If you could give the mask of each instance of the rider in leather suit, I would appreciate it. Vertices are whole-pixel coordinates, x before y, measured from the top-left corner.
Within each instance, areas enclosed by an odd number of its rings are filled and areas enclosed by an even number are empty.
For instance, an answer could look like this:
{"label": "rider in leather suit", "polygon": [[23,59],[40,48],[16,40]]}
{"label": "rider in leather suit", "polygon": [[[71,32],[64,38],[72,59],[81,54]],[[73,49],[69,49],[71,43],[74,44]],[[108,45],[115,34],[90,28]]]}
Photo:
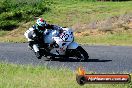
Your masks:
{"label": "rider in leather suit", "polygon": [[42,55],[39,49],[39,45],[44,44],[44,39],[43,39],[45,34],[45,30],[47,29],[52,30],[59,30],[59,32],[63,32],[62,31],[61,27],[54,25],[47,24],[46,21],[41,18],[37,19],[37,20],[35,25],[34,25],[26,31],[24,35],[26,35],[24,36],[28,39],[29,45],[29,47],[34,50],[35,54],[38,59],[41,59]]}

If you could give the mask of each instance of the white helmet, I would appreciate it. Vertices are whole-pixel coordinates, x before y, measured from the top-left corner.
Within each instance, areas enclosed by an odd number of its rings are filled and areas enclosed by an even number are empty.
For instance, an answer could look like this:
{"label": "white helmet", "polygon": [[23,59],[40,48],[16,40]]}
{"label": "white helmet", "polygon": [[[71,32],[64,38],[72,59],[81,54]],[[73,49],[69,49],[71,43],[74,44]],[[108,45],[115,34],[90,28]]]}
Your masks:
{"label": "white helmet", "polygon": [[41,27],[45,27],[47,25],[45,20],[41,19],[43,18],[38,18],[40,19],[37,19],[36,24]]}

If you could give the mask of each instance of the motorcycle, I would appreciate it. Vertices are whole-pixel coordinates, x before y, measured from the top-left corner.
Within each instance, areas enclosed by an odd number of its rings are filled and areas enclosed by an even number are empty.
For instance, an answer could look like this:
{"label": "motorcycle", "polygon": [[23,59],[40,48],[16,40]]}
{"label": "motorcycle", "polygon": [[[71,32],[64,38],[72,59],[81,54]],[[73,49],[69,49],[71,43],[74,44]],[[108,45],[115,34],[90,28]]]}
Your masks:
{"label": "motorcycle", "polygon": [[54,59],[58,57],[61,58],[61,57],[64,58],[75,58],[80,61],[87,61],[89,57],[88,53],[78,44],[75,42],[74,41],[74,37],[73,32],[71,28],[62,28],[63,31],[61,33],[57,31],[59,30],[49,30],[51,31],[47,30],[45,31],[45,35],[43,39],[44,39],[45,43],[43,43],[49,46],[43,47],[43,45],[39,46],[40,51],[42,54],[42,56],[44,56],[48,58],[49,56],[52,59]]}

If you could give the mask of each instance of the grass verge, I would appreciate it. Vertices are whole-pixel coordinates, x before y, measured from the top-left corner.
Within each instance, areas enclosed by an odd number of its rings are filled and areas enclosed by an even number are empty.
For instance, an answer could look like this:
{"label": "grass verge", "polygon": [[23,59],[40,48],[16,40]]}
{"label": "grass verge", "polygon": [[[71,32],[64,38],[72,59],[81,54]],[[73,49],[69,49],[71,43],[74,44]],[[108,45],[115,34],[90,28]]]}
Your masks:
{"label": "grass verge", "polygon": [[[82,35],[75,34],[75,41],[81,44],[86,44],[95,45],[99,44],[97,45],[115,45],[128,46],[132,46],[132,35],[131,31],[126,31],[128,32],[123,32],[111,34],[112,33],[100,34],[101,35],[97,34],[98,35],[94,34],[90,34],[90,35],[86,33]],[[24,37],[23,32],[24,31],[20,32],[19,33],[21,34],[12,35],[16,33],[17,33],[18,30],[14,30],[16,31],[12,31],[11,35],[9,32],[8,34],[10,35],[6,36],[2,36],[2,38],[0,35],[0,42],[11,42],[20,43],[27,42],[27,39]]]}
{"label": "grass verge", "polygon": [[8,33],[10,31],[0,31],[0,37],[2,37]]}
{"label": "grass verge", "polygon": [[88,36],[84,36],[76,37],[75,39],[78,43],[83,44],[88,44],[97,45],[95,44],[102,45],[115,45],[128,46],[132,46],[132,34],[130,33],[118,33],[116,34],[99,35],[97,36],[95,35]]}
{"label": "grass verge", "polygon": [[[0,87],[3,88],[63,88],[80,88],[80,86],[80,85],[77,84],[75,79],[76,77],[76,76],[75,72],[72,71],[62,67],[62,69],[53,68],[37,66],[36,67],[30,66],[28,66],[9,64],[0,63]],[[87,84],[83,86],[81,86],[83,88],[131,88],[132,86],[132,82],[128,84]]]}
{"label": "grass verge", "polygon": [[[25,31],[35,23],[34,18],[35,17],[43,17],[48,23],[55,24],[62,26],[72,27],[77,33],[77,31],[81,32],[91,30],[98,30],[98,29],[105,32],[108,31],[116,31],[117,28],[122,28],[122,30],[127,30],[132,29],[132,1],[120,2],[97,2],[94,0],[64,0],[46,0],[48,1],[42,0],[33,0],[32,4],[30,1],[32,0],[23,1],[25,0],[20,1],[10,0],[2,0],[0,5],[2,10],[0,17],[2,19],[2,23],[0,26],[0,30],[7,30],[9,26],[12,30],[12,25],[15,23],[20,26],[15,29],[8,32],[4,31],[0,31],[0,42],[25,42],[27,41],[23,35]],[[128,33],[120,33],[100,35],[89,35],[79,36],[81,37],[76,36],[76,41],[80,43],[91,44],[98,44],[119,45],[131,45],[132,41],[131,36],[132,32]],[[21,18],[22,19],[17,18],[20,14]],[[14,8],[18,6],[20,7],[18,8]],[[34,9],[31,7],[35,7]]]}

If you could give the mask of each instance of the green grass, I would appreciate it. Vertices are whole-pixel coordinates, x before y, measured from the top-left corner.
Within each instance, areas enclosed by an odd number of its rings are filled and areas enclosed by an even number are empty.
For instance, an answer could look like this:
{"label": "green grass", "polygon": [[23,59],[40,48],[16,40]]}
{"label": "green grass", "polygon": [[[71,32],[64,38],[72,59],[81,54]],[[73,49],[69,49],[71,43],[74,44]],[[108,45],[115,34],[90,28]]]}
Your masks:
{"label": "green grass", "polygon": [[0,37],[1,37],[7,34],[9,31],[0,31]]}
{"label": "green grass", "polygon": [[76,73],[72,71],[62,67],[61,69],[54,68],[50,68],[46,66],[37,66],[35,67],[31,65],[27,66],[21,65],[8,64],[2,63],[0,65],[0,88],[63,88],[81,88],[79,87],[86,88],[118,88],[131,88],[132,86],[132,82],[129,84],[87,84],[83,86],[78,85],[76,81]]}
{"label": "green grass", "polygon": [[[85,36],[87,35],[81,36],[75,36],[75,41],[81,44],[88,44],[97,45],[95,44],[102,45],[118,45],[127,46],[125,45],[130,46],[132,46],[132,33],[128,31],[128,32],[117,33],[113,34],[98,35],[91,35]],[[24,35],[16,37],[9,37],[11,36],[6,37],[8,36],[0,37],[0,41],[3,42],[27,42],[26,37],[25,39]]]}
{"label": "green grass", "polygon": [[54,23],[59,25],[68,26],[73,26],[78,23],[81,25],[83,24],[87,24],[94,21],[98,20],[102,20],[107,18],[115,16],[119,16],[127,13],[132,13],[131,8],[132,10],[132,2],[96,2],[80,1],[74,1],[76,0],[71,1],[65,0],[67,1],[63,1],[59,0],[62,2],[57,1],[59,2],[54,6],[53,4],[51,7],[51,11],[48,13],[42,15],[42,17],[43,17],[49,21],[50,23]]}
{"label": "green grass", "polygon": [[123,45],[127,46],[125,45],[132,46],[132,34],[130,33],[118,33],[114,34],[101,35],[93,36],[95,35],[90,36],[86,36],[76,37],[75,40],[80,43],[83,44],[93,44],[108,45],[121,45],[125,46]]}
{"label": "green grass", "polygon": [[[106,20],[112,17],[118,17],[122,19],[127,19],[127,17],[122,16],[126,15],[130,17],[132,16],[132,1],[118,2],[97,2],[94,0],[25,0],[1,0],[0,3],[0,20],[1,18],[0,25],[0,30],[5,30],[18,29],[15,33],[11,34],[13,32],[9,33],[4,31],[0,31],[0,41],[3,42],[25,42],[26,40],[23,35],[25,30],[32,26],[35,21],[34,17],[43,17],[48,23],[55,24],[68,27],[77,28],[75,29],[76,33],[78,31],[83,32],[81,31],[89,30],[86,26],[90,24],[88,23],[94,23],[98,22],[99,23],[104,20]],[[100,44],[119,45],[131,45],[132,41],[131,38],[131,34],[127,33],[123,34],[117,34],[119,33],[115,34],[111,34],[98,36],[91,36],[93,35],[87,36],[77,37],[76,39],[78,43],[96,44]],[[104,23],[105,27],[99,30],[107,30],[108,23],[106,26]],[[25,24],[28,23],[33,23],[23,27],[20,25]],[[112,27],[109,27],[113,30],[117,30]],[[86,29],[84,30],[81,29]],[[8,35],[10,34],[11,36]]]}
{"label": "green grass", "polygon": [[1,20],[0,25],[0,29],[5,30],[13,29],[15,27],[19,26],[21,22],[23,22],[34,21],[34,17],[44,17],[48,22],[64,26],[73,26],[78,23],[81,24],[86,24],[92,22],[96,20],[100,20],[114,16],[119,16],[125,14],[132,13],[131,8],[132,10],[132,1],[124,2],[97,2],[94,0],[45,0],[22,0],[1,0],[0,3],[0,18]]}
{"label": "green grass", "polygon": [[40,16],[41,15],[47,11],[51,10],[48,7],[49,4],[50,6],[50,0],[47,4],[47,2],[43,0],[1,0],[0,3],[0,20],[1,18],[0,25],[0,29],[3,30],[11,30],[19,26],[21,22],[26,22],[34,20],[34,17]]}

